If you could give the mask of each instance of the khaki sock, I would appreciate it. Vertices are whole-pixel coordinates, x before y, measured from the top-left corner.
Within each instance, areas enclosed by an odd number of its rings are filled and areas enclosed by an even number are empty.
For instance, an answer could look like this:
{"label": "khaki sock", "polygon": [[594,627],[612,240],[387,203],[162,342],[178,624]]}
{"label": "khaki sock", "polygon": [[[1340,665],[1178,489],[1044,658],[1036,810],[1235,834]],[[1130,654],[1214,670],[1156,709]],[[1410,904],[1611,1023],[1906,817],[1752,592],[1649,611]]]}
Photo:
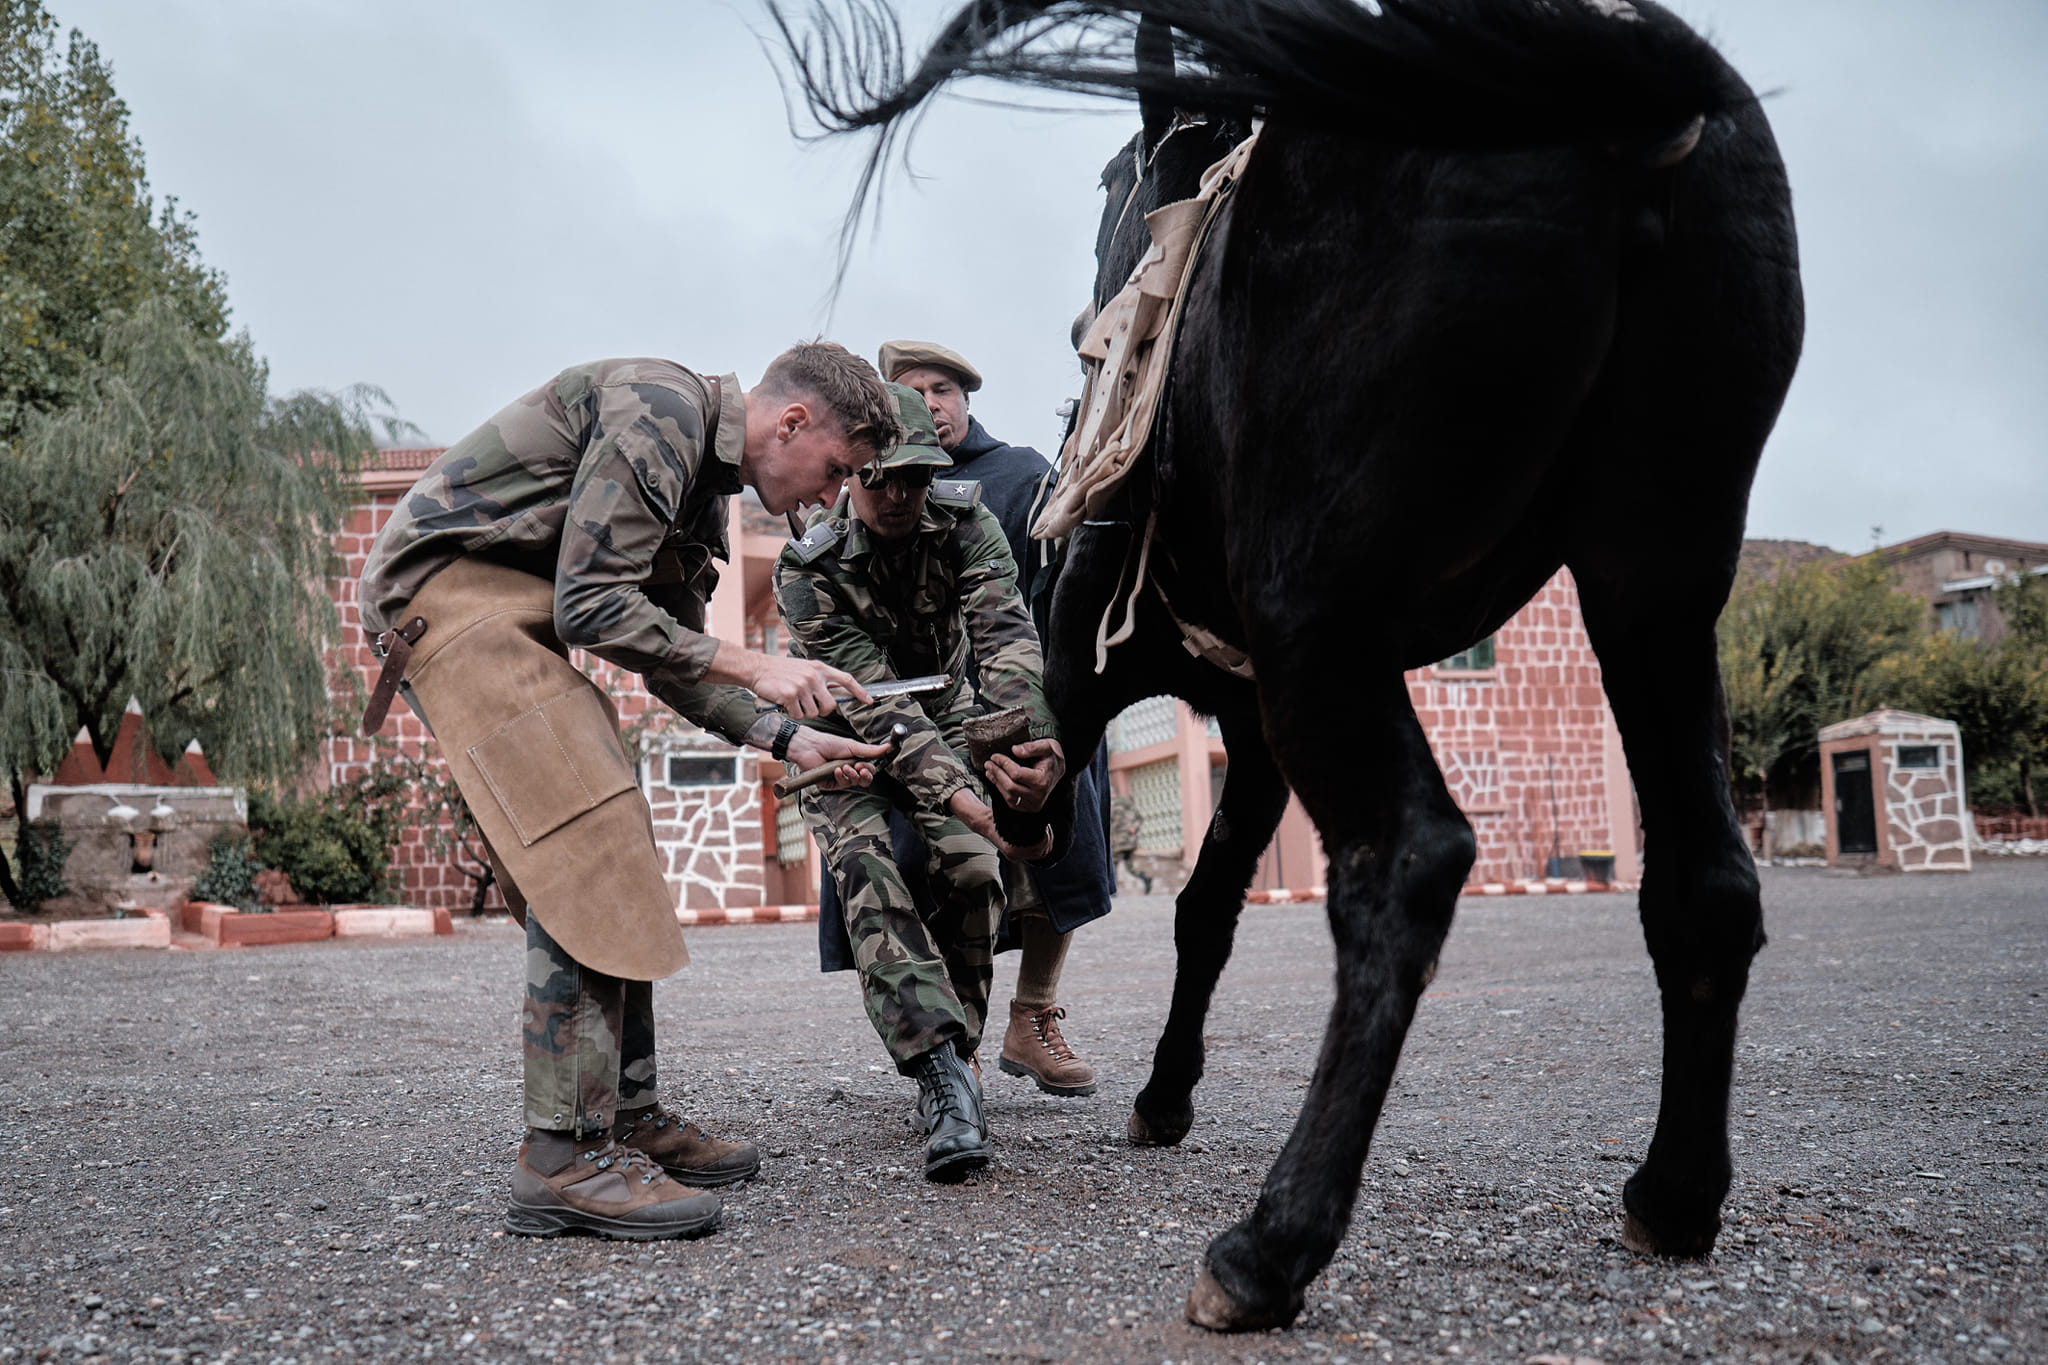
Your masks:
{"label": "khaki sock", "polygon": [[1057,1003],[1057,990],[1071,935],[1055,932],[1048,917],[1041,914],[1024,916],[1019,923],[1021,941],[1020,964],[1015,999],[1035,1011],[1051,1007]]}

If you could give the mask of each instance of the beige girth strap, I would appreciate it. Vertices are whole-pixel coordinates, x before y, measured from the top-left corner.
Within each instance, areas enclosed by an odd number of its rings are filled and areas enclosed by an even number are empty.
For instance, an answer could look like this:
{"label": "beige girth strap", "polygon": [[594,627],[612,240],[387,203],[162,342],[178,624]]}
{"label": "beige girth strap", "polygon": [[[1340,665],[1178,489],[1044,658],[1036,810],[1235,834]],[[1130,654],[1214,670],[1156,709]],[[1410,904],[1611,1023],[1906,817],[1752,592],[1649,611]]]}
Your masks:
{"label": "beige girth strap", "polygon": [[1170,600],[1154,579],[1153,587],[1161,602],[1183,635],[1183,646],[1189,653],[1234,676],[1247,681],[1256,681],[1256,676],[1249,656],[1205,627],[1185,622],[1174,609]]}
{"label": "beige girth strap", "polygon": [[[1094,672],[1100,676],[1106,669],[1108,648],[1126,641],[1135,631],[1138,596],[1148,581],[1150,552],[1156,532],[1157,508],[1149,515],[1139,549],[1135,574],[1130,591],[1113,595],[1097,625]],[[1179,614],[1155,577],[1150,582],[1156,596],[1183,636],[1183,647],[1191,654],[1236,677],[1249,681],[1257,681],[1249,655],[1205,627],[1187,622]],[[1120,598],[1124,605],[1124,619],[1113,634],[1109,628]]]}

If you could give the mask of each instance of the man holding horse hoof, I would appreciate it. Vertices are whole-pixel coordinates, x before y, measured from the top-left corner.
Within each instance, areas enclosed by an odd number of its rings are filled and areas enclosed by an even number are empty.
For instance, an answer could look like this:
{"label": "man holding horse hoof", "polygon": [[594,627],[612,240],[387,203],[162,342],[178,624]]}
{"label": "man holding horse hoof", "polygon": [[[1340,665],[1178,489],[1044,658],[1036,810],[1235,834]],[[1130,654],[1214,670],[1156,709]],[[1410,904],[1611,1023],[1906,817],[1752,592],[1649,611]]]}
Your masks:
{"label": "man holding horse hoof", "polygon": [[[873,464],[782,553],[775,568],[774,594],[797,655],[831,663],[866,684],[936,674],[951,676],[943,691],[846,704],[837,715],[806,724],[878,740],[900,724],[908,734],[871,789],[804,792],[800,807],[831,869],[869,1017],[900,1072],[918,1082],[917,1123],[927,1134],[926,1177],[955,1180],[987,1164],[989,1144],[975,1055],[985,1024],[997,927],[1005,902],[1003,859],[1041,856],[1051,844],[1017,850],[1002,839],[980,782],[966,759],[965,723],[980,710],[970,668],[984,697],[1000,708],[1021,708],[1028,719],[1028,738],[989,758],[984,774],[997,797],[1018,810],[1037,811],[1065,772],[1056,724],[1042,694],[1038,638],[1015,581],[1009,543],[971,481],[932,481],[949,463],[923,399],[910,388],[891,385],[908,438]],[[922,840],[928,892],[921,907],[900,870],[888,826],[892,810],[906,814]]]}
{"label": "man holding horse hoof", "polygon": [[362,621],[384,663],[364,724],[374,734],[398,691],[430,727],[488,846],[506,901],[525,925],[524,1140],[514,1167],[507,1230],[532,1237],[581,1232],[636,1240],[695,1235],[718,1225],[721,1201],[700,1189],[744,1180],[759,1168],[754,1146],[713,1140],[658,1102],[651,983],[688,962],[644,799],[610,699],[568,660],[573,646],[642,676],[650,693],[710,731],[810,766],[846,760],[835,783],[868,781],[878,748],[796,724],[834,709],[832,687],[864,699],[859,682],[830,665],[758,655],[703,634],[717,558],[725,558],[728,497],[750,484],[772,512],[824,497],[899,435],[895,404],[873,369],[841,346],[816,341],[780,355],[752,390],[657,359],[601,360],[566,370],[442,453],[402,500],[372,546],[359,589]]}
{"label": "man holding horse hoof", "polygon": [[[1031,1078],[1042,1092],[1058,1096],[1084,1096],[1096,1091],[1096,1074],[1064,1038],[1058,988],[1073,930],[1108,913],[1115,886],[1108,844],[1108,751],[1104,748],[1074,776],[1075,826],[1072,847],[1058,863],[1011,869],[1009,914],[998,949],[1020,948],[1017,984],[998,1061],[1004,1073]],[[1033,540],[1030,529],[1052,467],[1036,450],[1008,445],[993,437],[970,412],[970,396],[984,386],[980,372],[960,353],[930,341],[898,340],[882,344],[877,361],[884,378],[919,391],[931,409],[941,449],[952,459],[952,477],[978,481],[983,505],[994,513],[1010,545],[1021,590],[1043,640],[1058,566],[1050,544]]]}

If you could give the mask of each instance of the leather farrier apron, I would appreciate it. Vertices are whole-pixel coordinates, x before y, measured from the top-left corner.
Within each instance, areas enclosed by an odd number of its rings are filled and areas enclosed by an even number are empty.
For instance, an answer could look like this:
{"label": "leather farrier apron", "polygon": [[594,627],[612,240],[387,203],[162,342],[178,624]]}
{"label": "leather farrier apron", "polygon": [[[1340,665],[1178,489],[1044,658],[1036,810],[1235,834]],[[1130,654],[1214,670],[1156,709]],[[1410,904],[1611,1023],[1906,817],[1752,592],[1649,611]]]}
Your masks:
{"label": "leather farrier apron", "polygon": [[465,556],[431,578],[404,611],[425,618],[428,628],[404,670],[411,697],[432,729],[458,786],[501,869],[548,932],[579,964],[632,981],[670,976],[689,960],[655,846],[651,814],[619,732],[617,713],[609,697],[572,665],[554,627],[552,581]]}

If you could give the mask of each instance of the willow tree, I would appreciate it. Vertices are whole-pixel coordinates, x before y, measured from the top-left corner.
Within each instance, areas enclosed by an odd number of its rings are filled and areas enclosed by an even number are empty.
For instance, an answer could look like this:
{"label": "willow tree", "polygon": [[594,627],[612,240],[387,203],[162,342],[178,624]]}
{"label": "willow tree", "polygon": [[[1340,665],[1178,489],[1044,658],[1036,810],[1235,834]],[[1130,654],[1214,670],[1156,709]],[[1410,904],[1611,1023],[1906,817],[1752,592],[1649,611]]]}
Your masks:
{"label": "willow tree", "polygon": [[[328,701],[322,659],[335,615],[323,582],[381,395],[370,389],[273,397],[249,337],[227,334],[224,287],[199,261],[190,221],[151,201],[138,146],[97,52],[75,32],[60,55],[52,23],[35,0],[0,0],[0,526],[0,759],[23,817],[26,775],[54,767],[82,729],[104,762],[130,695],[173,751],[199,738],[219,771],[238,780],[293,777],[322,738]],[[19,903],[12,867],[0,853],[0,892]]]}
{"label": "willow tree", "polygon": [[331,538],[347,514],[375,394],[267,396],[265,371],[243,337],[224,344],[196,334],[169,307],[153,300],[109,325],[85,394],[62,410],[28,414],[15,448],[0,458],[0,672],[0,741],[20,799],[24,771],[53,766],[82,729],[104,762],[128,697],[136,696],[158,737],[178,747],[197,737],[219,770],[243,778],[289,777],[318,745],[328,712],[322,649],[334,630],[334,610],[323,581],[331,569]]}

